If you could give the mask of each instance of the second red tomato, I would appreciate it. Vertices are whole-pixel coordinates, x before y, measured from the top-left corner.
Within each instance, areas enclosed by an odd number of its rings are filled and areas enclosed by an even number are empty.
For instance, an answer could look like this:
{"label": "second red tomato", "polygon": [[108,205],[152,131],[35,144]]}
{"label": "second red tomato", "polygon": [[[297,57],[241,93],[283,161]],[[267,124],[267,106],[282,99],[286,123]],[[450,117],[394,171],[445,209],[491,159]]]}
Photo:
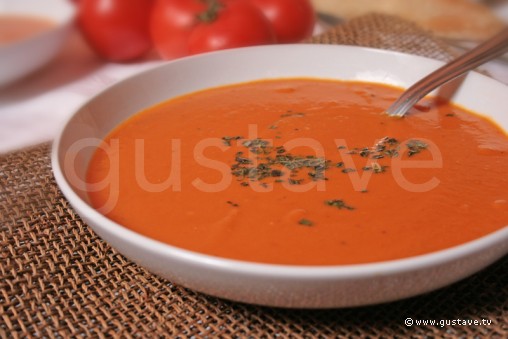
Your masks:
{"label": "second red tomato", "polygon": [[260,10],[248,0],[156,0],[150,23],[151,33],[156,49],[163,58],[171,59],[193,54],[215,50],[255,45],[275,43],[275,38],[273,29],[269,21]]}

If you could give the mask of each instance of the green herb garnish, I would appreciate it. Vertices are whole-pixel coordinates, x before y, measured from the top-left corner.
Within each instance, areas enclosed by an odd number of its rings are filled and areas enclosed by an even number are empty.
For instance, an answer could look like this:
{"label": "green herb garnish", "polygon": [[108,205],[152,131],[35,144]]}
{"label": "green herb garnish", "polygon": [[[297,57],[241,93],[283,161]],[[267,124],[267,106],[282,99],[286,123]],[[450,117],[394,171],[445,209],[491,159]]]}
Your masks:
{"label": "green herb garnish", "polygon": [[223,138],[222,136],[223,143],[227,146],[231,146],[231,142],[235,140],[243,139],[243,137],[239,136],[224,136]]}
{"label": "green herb garnish", "polygon": [[298,222],[300,225],[309,226],[313,226],[314,224],[313,222],[307,219],[303,218],[298,221]]}
{"label": "green herb garnish", "polygon": [[326,200],[325,203],[326,205],[338,208],[339,209],[341,209],[354,210],[355,208],[346,204],[343,200],[339,199],[334,199],[330,200]]}
{"label": "green herb garnish", "polygon": [[304,117],[305,115],[305,113],[299,112],[294,112],[290,110],[286,112],[288,113],[281,114],[280,117],[284,118],[289,117]]}
{"label": "green herb garnish", "polygon": [[429,146],[425,143],[419,140],[409,140],[406,144],[406,145],[408,149],[408,156],[410,157],[421,152],[423,150],[427,149],[428,147]]}
{"label": "green herb garnish", "polygon": [[379,165],[380,164],[374,162],[372,165],[371,165],[374,172],[375,173],[382,173],[386,171],[386,168],[389,166],[385,166]]}

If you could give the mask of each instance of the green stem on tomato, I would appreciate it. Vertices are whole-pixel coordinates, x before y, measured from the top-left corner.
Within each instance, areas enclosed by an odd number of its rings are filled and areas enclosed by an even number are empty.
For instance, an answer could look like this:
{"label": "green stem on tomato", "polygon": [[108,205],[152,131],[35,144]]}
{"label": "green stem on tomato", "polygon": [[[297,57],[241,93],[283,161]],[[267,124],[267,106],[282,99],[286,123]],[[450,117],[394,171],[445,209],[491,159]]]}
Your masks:
{"label": "green stem on tomato", "polygon": [[218,13],[223,6],[218,0],[201,0],[207,5],[207,9],[201,13],[197,15],[197,19],[201,22],[208,23],[210,23],[216,20],[218,16]]}

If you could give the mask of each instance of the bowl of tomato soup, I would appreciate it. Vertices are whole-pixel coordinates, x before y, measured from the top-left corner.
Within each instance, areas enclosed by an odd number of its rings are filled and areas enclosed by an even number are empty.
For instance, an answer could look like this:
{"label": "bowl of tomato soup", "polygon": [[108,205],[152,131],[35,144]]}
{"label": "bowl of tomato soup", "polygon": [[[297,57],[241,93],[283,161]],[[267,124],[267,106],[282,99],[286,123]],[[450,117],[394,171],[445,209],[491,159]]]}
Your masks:
{"label": "bowl of tomato soup", "polygon": [[75,11],[74,6],[67,0],[0,0],[0,70],[0,86],[4,86],[29,74],[47,64],[60,50],[70,30]]}
{"label": "bowl of tomato soup", "polygon": [[237,301],[279,307],[318,308],[345,307],[382,303],[428,292],[467,277],[508,253],[508,117],[505,112],[508,87],[480,74],[470,73],[450,98],[442,98],[435,94],[418,103],[404,119],[390,118],[383,112],[406,87],[442,64],[438,61],[394,52],[348,46],[304,45],[252,47],[211,53],[174,61],[116,84],[83,105],[66,124],[54,145],[52,159],[56,181],[76,211],[99,235],[126,256],[156,274],[197,291]]}

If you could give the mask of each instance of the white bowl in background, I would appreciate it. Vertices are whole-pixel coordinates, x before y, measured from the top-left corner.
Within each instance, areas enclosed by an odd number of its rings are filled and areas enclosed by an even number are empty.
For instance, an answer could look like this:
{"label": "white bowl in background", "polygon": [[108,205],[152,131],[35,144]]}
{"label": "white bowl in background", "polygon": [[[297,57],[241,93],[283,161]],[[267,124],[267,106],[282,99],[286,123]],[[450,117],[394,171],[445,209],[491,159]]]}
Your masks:
{"label": "white bowl in background", "polygon": [[[216,86],[266,78],[309,77],[378,82],[407,87],[442,63],[435,60],[393,52],[350,46],[312,45],[274,45],[215,52],[174,61],[116,84],[95,97],[78,110],[68,122],[54,144],[52,162],[56,180],[63,193],[80,216],[106,241],[129,258],[152,272],[184,286],[209,294],[233,300],[271,306],[307,308],[326,308],[355,306],[385,302],[413,296],[445,286],[475,273],[508,253],[508,227],[468,243],[428,254],[403,259],[369,264],[326,266],[291,266],[255,263],[221,258],[181,249],[138,234],[107,218],[89,205],[86,192],[79,189],[79,180],[83,177],[95,144],[117,125],[140,110],[181,94]],[[454,102],[492,118],[508,132],[508,87],[494,80],[476,73],[470,73],[454,97]],[[72,145],[89,139],[91,146],[77,152]]]}
{"label": "white bowl in background", "polygon": [[58,53],[65,41],[67,36],[70,31],[75,13],[75,6],[68,0],[0,0],[0,16],[9,15],[37,17],[48,19],[56,24],[50,29],[40,33],[26,39],[0,46],[0,86],[4,86],[13,82],[33,72],[47,64]]}

